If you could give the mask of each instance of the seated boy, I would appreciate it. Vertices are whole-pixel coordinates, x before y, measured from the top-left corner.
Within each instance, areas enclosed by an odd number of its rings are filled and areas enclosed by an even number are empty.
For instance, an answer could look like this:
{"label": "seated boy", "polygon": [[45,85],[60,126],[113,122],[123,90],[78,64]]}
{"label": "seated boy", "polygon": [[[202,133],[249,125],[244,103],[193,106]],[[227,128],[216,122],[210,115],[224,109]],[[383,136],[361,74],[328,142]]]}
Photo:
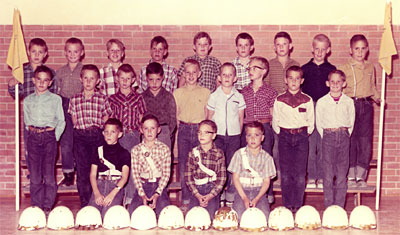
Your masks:
{"label": "seated boy", "polygon": [[216,137],[217,127],[213,121],[209,120],[203,120],[199,125],[198,138],[200,145],[192,149],[192,150],[189,154],[185,171],[185,181],[192,194],[190,198],[189,209],[193,208],[195,206],[205,207],[209,213],[212,220],[215,213],[219,206],[219,196],[226,180],[226,169],[224,153],[221,149],[217,148],[213,141]]}
{"label": "seated boy", "polygon": [[250,78],[248,69],[250,61],[250,57],[254,52],[254,40],[251,35],[245,32],[238,34],[235,40],[236,47],[236,51],[238,55],[233,61],[232,63],[233,63],[236,69],[237,75],[236,73],[237,80],[235,83],[235,88],[240,91],[245,87],[250,84],[251,80]]}
{"label": "seated boy", "polygon": [[[151,40],[150,45],[150,52],[151,58],[149,63],[156,62],[161,64],[164,71],[164,79],[162,85],[166,90],[172,94],[178,86],[178,82],[177,71],[174,67],[166,63],[165,59],[168,55],[168,44],[165,38],[161,36],[156,36]],[[141,72],[139,75],[139,92],[141,93],[147,90],[148,86],[146,72],[147,65],[142,67]]]}
{"label": "seated boy", "polygon": [[57,153],[57,143],[65,127],[65,123],[61,99],[58,95],[51,93],[48,89],[52,83],[52,71],[46,66],[41,65],[36,68],[32,81],[35,86],[35,92],[25,98],[23,105],[24,109],[24,122],[28,131],[27,140],[27,148],[29,156],[28,161],[28,169],[30,173],[30,185],[31,205],[40,207],[47,215],[51,210],[55,202],[57,191],[57,186],[54,171],[55,164]]}
{"label": "seated boy", "polygon": [[245,210],[250,207],[256,207],[263,211],[268,220],[269,212],[270,210],[268,201],[265,195],[270,185],[270,180],[276,176],[276,172],[273,159],[267,152],[263,150],[261,146],[264,138],[264,129],[263,124],[256,121],[247,124],[245,127],[247,146],[238,150],[234,155],[227,170],[233,173],[233,181],[236,191],[233,204],[233,209],[239,214],[239,220]]}
{"label": "seated boy", "polygon": [[170,203],[166,190],[166,187],[170,177],[171,167],[171,151],[166,145],[158,140],[157,137],[161,130],[157,117],[151,115],[145,115],[142,120],[140,130],[143,135],[143,141],[134,147],[131,151],[132,165],[131,172],[135,186],[137,190],[128,209],[130,214],[140,205],[148,205],[153,209],[155,209],[157,215],[159,215],[162,209]]}
{"label": "seated boy", "polygon": [[346,85],[346,78],[344,73],[339,70],[334,70],[329,75],[326,84],[330,89],[329,93],[318,100],[316,107],[316,126],[318,131],[322,137],[322,167],[324,171],[323,179],[324,199],[325,208],[334,205],[338,205],[344,208],[346,199],[347,187],[346,179],[349,166],[349,157],[350,137],[354,126],[355,112],[354,104],[353,100],[341,92]]}

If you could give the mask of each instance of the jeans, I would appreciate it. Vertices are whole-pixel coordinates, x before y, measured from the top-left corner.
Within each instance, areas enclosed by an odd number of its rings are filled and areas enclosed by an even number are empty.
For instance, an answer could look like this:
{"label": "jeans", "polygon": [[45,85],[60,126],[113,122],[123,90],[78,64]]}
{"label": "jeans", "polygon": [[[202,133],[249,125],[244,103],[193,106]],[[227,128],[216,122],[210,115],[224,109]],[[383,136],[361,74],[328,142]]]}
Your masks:
{"label": "jeans", "polygon": [[[119,191],[114,198],[110,205],[106,206],[101,206],[96,204],[95,199],[95,197],[93,193],[92,194],[88,205],[96,207],[100,212],[103,219],[108,209],[115,205],[122,205],[123,197],[123,191]],[[97,181],[97,185],[99,190],[101,194],[105,197],[116,187],[117,183],[120,180],[108,180],[98,179]]]}
{"label": "jeans", "polygon": [[347,178],[346,178],[349,167],[349,156],[350,136],[348,130],[343,130],[339,131],[333,132],[324,131],[322,142],[322,164],[324,171],[323,185],[324,197],[324,204],[326,208],[332,205],[336,205],[340,206],[344,209],[345,204],[347,189]]}
{"label": "jeans", "polygon": [[188,204],[191,193],[188,188],[184,179],[184,173],[187,162],[188,157],[188,153],[195,147],[199,145],[198,136],[197,134],[198,130],[198,124],[186,124],[180,123],[178,130],[178,157],[180,173],[180,177],[182,197],[182,203]]}
{"label": "jeans", "polygon": [[77,174],[77,187],[80,198],[81,203],[81,207],[87,206],[89,202],[92,193],[92,189],[90,183],[90,179],[91,159],[93,155],[98,149],[99,146],[103,145],[104,139],[100,128],[95,128],[91,129],[87,129],[83,130],[74,129],[74,153],[76,162]]}
{"label": "jeans", "polygon": [[305,181],[307,161],[308,151],[308,135],[306,130],[296,134],[292,134],[281,129],[279,136],[279,160],[281,171],[281,184],[283,205],[288,208],[292,207],[299,208],[302,206],[303,202],[305,186]]}
{"label": "jeans", "polygon": [[[206,208],[210,216],[212,222],[213,219],[215,214],[215,213],[219,207],[219,195],[218,195],[214,197],[208,202],[208,204]],[[205,195],[209,194],[215,186],[215,184],[211,182],[208,183],[203,185],[197,185],[196,187],[199,193],[204,196]],[[196,206],[199,206],[200,204],[197,198],[192,194],[190,198],[189,206],[189,210],[190,209]]]}
{"label": "jeans", "polygon": [[[160,196],[158,197],[155,210],[157,217],[159,216],[162,209],[167,206],[170,205],[170,201],[168,196],[166,192],[166,188],[164,188]],[[148,182],[144,183],[142,181],[142,186],[145,193],[148,198],[150,198],[155,193],[157,188],[159,184],[158,181],[153,183]],[[128,210],[130,214],[131,215],[135,209],[143,204],[142,198],[139,195],[137,191],[136,191],[131,204],[129,205]]]}
{"label": "jeans", "polygon": [[316,128],[315,128],[313,132],[309,137],[309,145],[308,162],[307,166],[308,180],[313,180],[322,179],[323,175],[323,171],[321,167],[322,163],[321,144],[321,137],[319,133]]}
{"label": "jeans", "polygon": [[[238,213],[239,221],[240,221],[242,215],[246,208],[238,192],[236,191],[235,193],[234,200],[232,208]],[[258,202],[256,206],[256,208],[260,209],[265,215],[268,221],[269,214],[270,210],[269,204],[267,198],[263,195]],[[243,188],[244,191],[247,196],[250,200],[250,201],[256,197],[260,191],[261,187],[256,187],[254,188]]]}
{"label": "jeans", "polygon": [[55,164],[57,152],[57,143],[54,130],[52,131],[47,131],[39,133],[28,131],[27,142],[27,149],[29,153],[28,161],[29,161],[30,182],[31,206],[37,206],[43,209],[51,209],[54,204],[57,192],[57,186],[55,176]]}
{"label": "jeans", "polygon": [[69,98],[62,97],[62,103],[66,125],[63,134],[61,135],[60,142],[62,162],[62,169],[63,173],[73,173],[74,171],[74,160],[73,145],[74,147],[73,138],[73,127],[72,118],[68,111],[69,102]]}

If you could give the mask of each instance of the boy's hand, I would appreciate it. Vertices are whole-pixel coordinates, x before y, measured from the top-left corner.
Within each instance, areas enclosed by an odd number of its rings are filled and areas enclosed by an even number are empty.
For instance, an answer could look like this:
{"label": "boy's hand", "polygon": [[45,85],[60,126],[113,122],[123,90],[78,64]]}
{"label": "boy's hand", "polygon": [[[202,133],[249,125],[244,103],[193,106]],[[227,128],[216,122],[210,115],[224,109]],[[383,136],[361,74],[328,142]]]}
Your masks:
{"label": "boy's hand", "polygon": [[153,210],[156,206],[156,203],[159,196],[159,195],[158,193],[154,193],[150,199],[147,200],[152,202],[148,205],[152,208]]}
{"label": "boy's hand", "polygon": [[251,200],[250,204],[251,202],[251,206],[249,207],[256,207],[257,204],[259,200],[259,198],[255,197],[257,198],[255,198],[252,200]]}
{"label": "boy's hand", "polygon": [[16,85],[18,83],[19,83],[15,78],[11,78],[8,83],[9,86],[12,87]]}
{"label": "boy's hand", "polygon": [[112,190],[104,199],[103,206],[109,206],[118,192],[117,190]]}
{"label": "boy's hand", "polygon": [[204,196],[202,196],[202,200],[200,204],[200,206],[205,207],[209,206],[208,205],[208,203],[213,197],[213,195],[212,194],[208,194]]}
{"label": "boy's hand", "polygon": [[249,207],[253,207],[251,202],[249,198],[247,196],[242,199],[244,206],[245,204],[246,209],[251,208]]}
{"label": "boy's hand", "polygon": [[98,205],[103,206],[104,202],[104,196],[100,193],[94,195],[95,197],[95,203]]}
{"label": "boy's hand", "polygon": [[143,196],[141,196],[143,204],[143,205],[147,205],[148,200],[149,200],[147,196],[145,195]]}

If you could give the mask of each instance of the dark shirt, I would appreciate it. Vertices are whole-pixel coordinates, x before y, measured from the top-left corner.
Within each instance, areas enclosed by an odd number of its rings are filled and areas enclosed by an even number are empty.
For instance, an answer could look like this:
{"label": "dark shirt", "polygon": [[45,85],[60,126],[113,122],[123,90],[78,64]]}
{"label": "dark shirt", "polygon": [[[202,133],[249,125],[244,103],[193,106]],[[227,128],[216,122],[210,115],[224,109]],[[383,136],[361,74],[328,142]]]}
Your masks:
{"label": "dark shirt", "polygon": [[302,68],[304,75],[304,81],[302,85],[302,91],[312,97],[313,101],[316,102],[320,98],[328,93],[330,89],[326,85],[326,81],[328,80],[328,76],[330,72],[337,68],[326,60],[320,65],[315,64],[312,58],[310,61],[302,66]]}
{"label": "dark shirt", "polygon": [[[109,145],[105,143],[103,146],[103,154],[104,158],[110,162],[115,165],[116,169],[122,173],[122,167],[125,165],[129,167],[130,169],[131,163],[131,156],[129,152],[125,149],[117,142],[117,143],[113,145]],[[91,164],[99,166],[98,167],[98,172],[103,172],[109,170],[107,166],[100,162],[98,151],[94,151],[96,152],[92,155]]]}

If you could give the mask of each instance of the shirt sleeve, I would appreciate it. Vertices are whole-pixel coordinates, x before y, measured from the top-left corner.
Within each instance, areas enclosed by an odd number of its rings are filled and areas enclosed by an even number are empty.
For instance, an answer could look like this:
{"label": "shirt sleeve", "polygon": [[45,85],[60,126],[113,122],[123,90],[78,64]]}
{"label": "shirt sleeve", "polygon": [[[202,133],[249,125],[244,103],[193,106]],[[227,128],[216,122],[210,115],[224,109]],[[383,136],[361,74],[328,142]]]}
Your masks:
{"label": "shirt sleeve", "polygon": [[215,92],[210,95],[209,96],[207,104],[207,106],[206,106],[208,110],[215,111],[217,101]]}
{"label": "shirt sleeve", "polygon": [[169,113],[170,115],[169,122],[168,124],[171,135],[176,127],[177,123],[176,118],[176,105],[174,97],[168,91],[169,97]]}
{"label": "shirt sleeve", "polygon": [[197,188],[195,186],[194,177],[194,173],[196,169],[197,168],[195,163],[194,158],[192,151],[190,151],[188,155],[187,164],[186,163],[184,175],[186,184],[193,195],[197,194],[198,192]]}
{"label": "shirt sleeve", "polygon": [[317,101],[315,112],[316,120],[316,126],[317,130],[322,138],[323,138],[323,129],[322,122],[323,108],[322,101],[323,103],[323,98],[322,98]]}
{"label": "shirt sleeve", "polygon": [[275,98],[273,109],[273,113],[272,124],[273,130],[276,131],[274,132],[278,134],[280,133],[279,120],[279,102]]}
{"label": "shirt sleeve", "polygon": [[246,104],[244,98],[242,94],[238,93],[239,95],[238,94],[239,100],[239,110],[244,110],[246,108]]}
{"label": "shirt sleeve", "polygon": [[237,150],[232,158],[227,170],[228,171],[232,173],[240,173],[242,171],[241,156],[241,149]]}
{"label": "shirt sleeve", "polygon": [[156,191],[160,195],[166,186],[169,180],[171,171],[171,152],[169,148],[165,145],[163,147],[163,153],[162,166],[161,164],[162,170],[162,175],[160,180],[159,181],[159,185]]}
{"label": "shirt sleeve", "polygon": [[222,150],[218,149],[218,152],[216,157],[217,161],[217,173],[216,171],[217,177],[214,188],[212,189],[210,193],[215,197],[216,196],[221,192],[226,181],[226,171],[225,158],[224,154]]}
{"label": "shirt sleeve", "polygon": [[104,107],[103,116],[111,116],[113,112],[112,111],[109,101],[107,97],[105,97],[104,102]]}
{"label": "shirt sleeve", "polygon": [[180,67],[178,71],[178,77],[182,77],[183,76],[185,61],[186,63],[187,58],[185,58],[182,62]]}
{"label": "shirt sleeve", "polygon": [[373,69],[372,68],[373,72],[372,70],[371,80],[370,84],[371,84],[373,90],[373,94],[372,99],[373,97],[374,101],[377,101],[380,97],[380,95],[377,89],[376,84],[376,72],[375,67],[376,66],[372,65]]}
{"label": "shirt sleeve", "polygon": [[265,166],[266,173],[266,177],[272,179],[276,177],[276,170],[274,162],[272,157],[268,156],[268,158],[266,162],[266,168]]}
{"label": "shirt sleeve", "polygon": [[65,128],[66,123],[65,120],[64,112],[63,110],[61,97],[57,95],[55,95],[57,99],[56,100],[56,114],[55,112],[57,123],[55,129],[55,133],[56,139],[58,142]]}
{"label": "shirt sleeve", "polygon": [[349,103],[349,108],[348,106],[349,112],[350,117],[349,115],[349,117],[351,126],[350,126],[348,130],[350,135],[352,134],[354,128],[355,118],[355,110],[354,101],[351,99]]}
{"label": "shirt sleeve", "polygon": [[145,194],[140,178],[140,169],[141,164],[139,159],[140,149],[140,148],[137,144],[131,151],[132,166],[131,167],[131,173],[133,181],[140,197],[144,196]]}
{"label": "shirt sleeve", "polygon": [[313,101],[310,97],[310,101],[306,103],[307,109],[307,116],[308,130],[308,134],[312,134],[312,133],[314,129],[315,124],[315,120],[314,109]]}
{"label": "shirt sleeve", "polygon": [[139,93],[143,93],[146,90],[144,86],[144,82],[146,78],[146,66],[143,66],[140,71],[139,75],[138,84],[139,88],[138,89]]}

